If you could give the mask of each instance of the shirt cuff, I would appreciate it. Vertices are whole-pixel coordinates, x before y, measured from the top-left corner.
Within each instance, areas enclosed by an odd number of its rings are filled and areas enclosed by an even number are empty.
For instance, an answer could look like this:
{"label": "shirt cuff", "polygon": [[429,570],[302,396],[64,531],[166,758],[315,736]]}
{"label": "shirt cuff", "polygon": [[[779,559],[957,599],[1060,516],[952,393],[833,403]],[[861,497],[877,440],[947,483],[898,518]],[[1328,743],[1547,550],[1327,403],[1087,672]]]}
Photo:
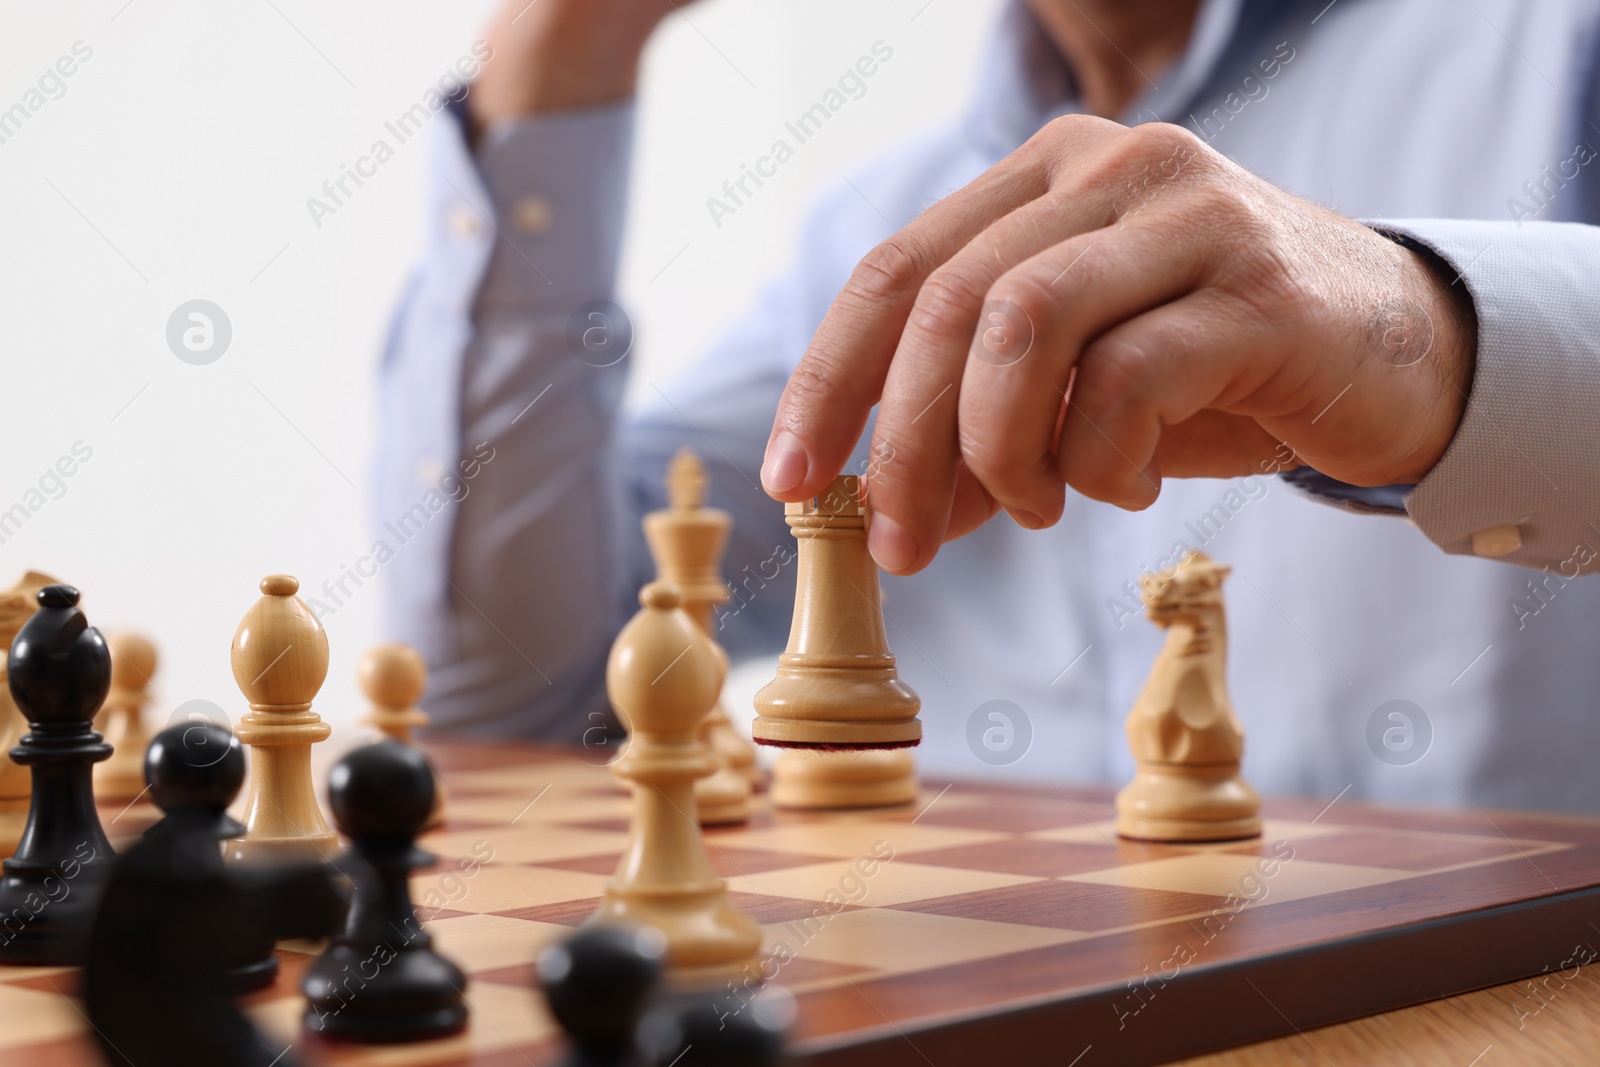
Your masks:
{"label": "shirt cuff", "polygon": [[569,310],[591,299],[607,298],[613,291],[621,247],[634,118],[633,101],[494,123],[481,134],[475,158],[468,143],[462,107],[449,108],[442,136],[436,138],[432,196],[435,246],[472,246],[488,264],[483,274],[469,279],[478,309]]}
{"label": "shirt cuff", "polygon": [[1341,482],[1306,466],[1283,472],[1280,476],[1283,481],[1320,502],[1354,513],[1402,516],[1406,514],[1404,500],[1407,494],[1415,486],[1404,484],[1364,487]]}
{"label": "shirt cuff", "polygon": [[1460,426],[1440,461],[1405,498],[1405,508],[1420,531],[1448,553],[1491,555],[1532,567],[1555,566],[1572,573],[1592,567],[1600,534],[1590,518],[1600,514],[1600,466],[1592,461],[1600,441],[1600,303],[1592,281],[1600,274],[1600,228],[1580,224],[1424,220],[1369,223],[1424,243],[1451,267],[1472,298],[1478,319],[1478,347],[1472,387]]}

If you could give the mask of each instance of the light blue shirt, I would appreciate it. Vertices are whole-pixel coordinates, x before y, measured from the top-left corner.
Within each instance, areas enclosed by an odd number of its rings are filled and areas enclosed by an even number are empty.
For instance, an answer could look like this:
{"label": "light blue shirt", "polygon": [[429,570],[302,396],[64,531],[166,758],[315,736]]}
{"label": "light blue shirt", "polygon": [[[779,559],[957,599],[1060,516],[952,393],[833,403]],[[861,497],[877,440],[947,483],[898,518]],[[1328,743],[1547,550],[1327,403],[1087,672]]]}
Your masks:
{"label": "light blue shirt", "polygon": [[[1600,810],[1600,582],[1572,578],[1600,546],[1600,228],[1600,77],[1600,5],[1592,0],[1208,0],[1183,57],[1123,118],[1180,122],[1259,176],[1428,245],[1463,277],[1480,319],[1476,377],[1460,431],[1441,463],[1403,499],[1410,519],[1353,513],[1271,477],[1167,482],[1155,506],[1136,515],[1072,496],[1057,527],[1028,533],[1002,517],[947,547],[923,574],[883,580],[888,633],[903,676],[924,698],[922,765],[928,773],[1120,783],[1133,771],[1122,724],[1162,640],[1129,593],[1137,576],[1194,547],[1229,563],[1230,691],[1247,731],[1246,776],[1264,793],[1360,796],[1439,804]],[[575,308],[613,295],[633,117],[629,103],[494,127],[472,155],[453,121],[436,146],[429,251],[400,308],[382,366],[382,436],[375,498],[395,636],[420,646],[433,670],[428,706],[440,728],[469,734],[575,740],[604,713],[603,665],[611,641],[651,571],[639,517],[664,503],[662,481],[671,454],[689,444],[708,462],[714,503],[736,522],[725,568],[733,594],[718,634],[735,658],[780,650],[789,627],[794,578],[782,508],[760,491],[757,473],[781,388],[854,263],[876,243],[934,199],[972,179],[1073,103],[1071,74],[1021,7],[1006,11],[978,95],[959,123],[896,148],[818,202],[788,269],[695,368],[634,414],[620,410],[628,363],[576,358],[567,333]],[[974,712],[997,699],[1019,708],[1033,736],[1024,756],[1002,767],[978,758],[968,736]],[[1473,533],[1506,524],[1518,528],[1517,567],[1471,557]]]}

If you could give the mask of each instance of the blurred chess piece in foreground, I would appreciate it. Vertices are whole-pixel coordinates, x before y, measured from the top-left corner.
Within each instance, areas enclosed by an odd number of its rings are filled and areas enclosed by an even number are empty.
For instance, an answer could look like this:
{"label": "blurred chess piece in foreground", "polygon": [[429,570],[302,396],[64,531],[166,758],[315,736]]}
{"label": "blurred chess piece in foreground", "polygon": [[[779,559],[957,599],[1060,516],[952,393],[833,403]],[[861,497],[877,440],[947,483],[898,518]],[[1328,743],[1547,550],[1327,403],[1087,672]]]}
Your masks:
{"label": "blurred chess piece in foreground", "polygon": [[144,759],[150,738],[144,723],[144,710],[150,699],[148,690],[157,667],[158,658],[154,645],[147,639],[135,633],[119,633],[107,640],[112,653],[111,688],[99,715],[99,727],[114,750],[111,758],[95,767],[94,784],[97,797],[127,801],[140,797],[145,791]]}
{"label": "blurred chess piece in foreground", "polygon": [[[358,682],[372,706],[360,722],[373,727],[386,737],[407,746],[416,747],[413,732],[429,724],[429,717],[417,705],[427,687],[427,668],[422,656],[411,646],[396,641],[371,647],[363,656],[358,667]],[[445,791],[442,783],[436,780],[433,810],[421,829],[425,832],[441,826],[445,818]]]}

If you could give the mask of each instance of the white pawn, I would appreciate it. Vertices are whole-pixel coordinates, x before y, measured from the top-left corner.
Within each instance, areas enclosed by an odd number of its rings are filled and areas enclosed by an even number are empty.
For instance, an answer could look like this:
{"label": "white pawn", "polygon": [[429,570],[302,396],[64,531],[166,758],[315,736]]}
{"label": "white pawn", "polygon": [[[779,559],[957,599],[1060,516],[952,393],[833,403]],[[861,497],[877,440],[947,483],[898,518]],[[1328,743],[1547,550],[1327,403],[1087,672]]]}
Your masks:
{"label": "white pawn", "polygon": [[[413,731],[428,724],[430,718],[417,705],[427,687],[427,668],[422,656],[411,646],[396,641],[371,647],[363,656],[358,667],[358,682],[373,706],[360,722],[375,728],[383,735],[404,745],[415,747]],[[445,794],[443,784],[436,779],[434,808],[422,829],[426,831],[439,827],[444,822]]]}
{"label": "white pawn", "polygon": [[100,713],[98,726],[114,749],[112,757],[96,765],[94,771],[94,787],[96,796],[116,800],[131,800],[142,795],[145,789],[144,760],[150,738],[145,727],[143,711],[149,701],[148,688],[157,667],[157,654],[151,642],[136,633],[117,634],[108,640],[112,656],[111,687]]}
{"label": "white pawn", "polygon": [[722,671],[709,639],[680,607],[679,593],[672,585],[656,582],[641,591],[642,610],[621,630],[608,659],[606,677],[609,698],[630,729],[630,746],[612,766],[613,773],[632,784],[634,812],[628,841],[615,875],[605,886],[603,903],[590,921],[656,927],[666,936],[670,977],[683,985],[715,984],[742,973],[759,974],[760,927],[730,904],[725,883],[712,869],[695,814],[694,782],[715,772],[719,763],[696,738],[697,729],[717,698]]}

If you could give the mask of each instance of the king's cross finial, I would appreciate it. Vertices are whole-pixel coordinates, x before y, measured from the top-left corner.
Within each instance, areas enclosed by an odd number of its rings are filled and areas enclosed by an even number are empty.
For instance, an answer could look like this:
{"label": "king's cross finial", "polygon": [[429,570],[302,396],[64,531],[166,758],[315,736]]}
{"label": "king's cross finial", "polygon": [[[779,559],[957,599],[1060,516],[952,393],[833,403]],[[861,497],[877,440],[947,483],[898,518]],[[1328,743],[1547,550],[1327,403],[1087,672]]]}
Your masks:
{"label": "king's cross finial", "polygon": [[695,510],[704,506],[707,492],[708,481],[702,461],[692,449],[685,447],[680,449],[670,464],[666,482],[670,504],[676,510]]}

